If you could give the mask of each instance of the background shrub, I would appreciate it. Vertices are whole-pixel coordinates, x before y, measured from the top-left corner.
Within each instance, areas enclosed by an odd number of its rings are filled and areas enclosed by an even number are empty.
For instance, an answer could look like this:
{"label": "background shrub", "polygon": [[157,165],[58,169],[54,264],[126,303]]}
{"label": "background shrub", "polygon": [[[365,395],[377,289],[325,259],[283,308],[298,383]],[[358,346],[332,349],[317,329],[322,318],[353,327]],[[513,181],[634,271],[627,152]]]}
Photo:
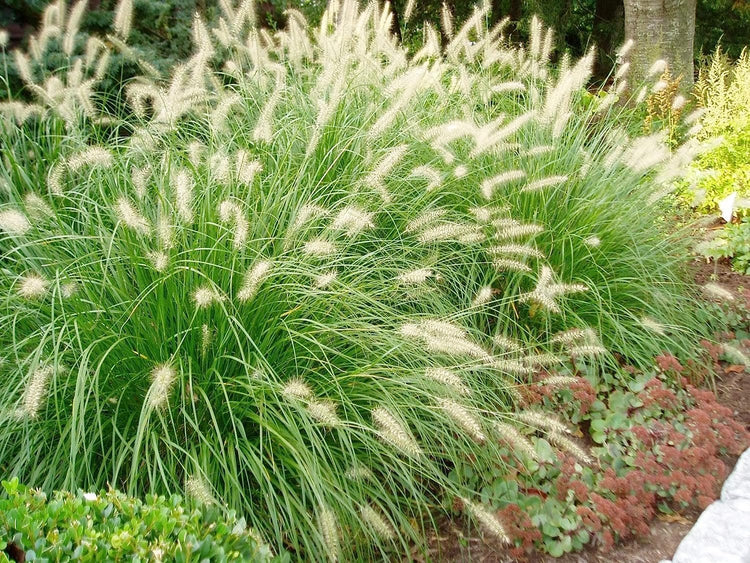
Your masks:
{"label": "background shrub", "polygon": [[750,153],[750,53],[746,49],[734,64],[719,47],[702,69],[694,91],[699,105],[704,111],[701,121],[701,138],[720,138],[721,142],[712,150],[704,154],[696,161],[695,168],[701,172],[693,190],[698,208],[703,211],[715,211],[720,201],[735,191],[741,199],[750,197],[750,165],[746,155]]}
{"label": "background shrub", "polygon": [[101,494],[56,492],[49,498],[43,492],[27,488],[15,479],[2,484],[8,498],[0,498],[0,561],[7,561],[3,552],[14,560],[35,560],[118,560],[126,558],[175,561],[214,560],[269,561],[273,559],[268,548],[257,541],[241,520],[226,519],[221,511],[209,508],[202,510],[186,508],[178,495],[171,498],[148,496],[144,502],[111,490]]}

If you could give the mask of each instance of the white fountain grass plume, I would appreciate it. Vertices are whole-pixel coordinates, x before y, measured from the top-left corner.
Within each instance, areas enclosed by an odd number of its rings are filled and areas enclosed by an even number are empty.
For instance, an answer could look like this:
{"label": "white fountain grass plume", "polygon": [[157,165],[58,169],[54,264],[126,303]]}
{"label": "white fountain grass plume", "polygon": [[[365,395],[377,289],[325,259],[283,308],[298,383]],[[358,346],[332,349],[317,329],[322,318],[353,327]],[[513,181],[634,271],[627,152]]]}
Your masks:
{"label": "white fountain grass plume", "polygon": [[18,236],[26,234],[31,228],[31,224],[26,216],[18,210],[12,209],[0,210],[0,230],[11,235]]}
{"label": "white fountain grass plume", "polygon": [[438,397],[436,401],[440,409],[461,428],[469,434],[473,440],[481,443],[486,440],[486,436],[482,428],[480,421],[465,407],[456,401],[446,398]]}
{"label": "white fountain grass plume", "polygon": [[364,522],[374,531],[376,535],[385,540],[394,540],[396,533],[392,526],[384,517],[380,511],[369,505],[362,505],[360,509],[360,514]]}
{"label": "white fountain grass plume", "polygon": [[385,184],[385,179],[391,172],[406,153],[409,147],[406,143],[390,148],[369,173],[364,177],[364,183],[376,191],[385,203],[391,202],[391,196]]}
{"label": "white fountain grass plume", "polygon": [[261,285],[269,276],[273,267],[273,263],[269,260],[262,260],[255,263],[251,268],[246,275],[242,286],[237,294],[237,299],[242,302],[250,301],[257,293]]}
{"label": "white fountain grass plume", "polygon": [[115,208],[118,219],[126,226],[142,235],[149,235],[151,232],[151,225],[147,219],[140,213],[126,197],[121,197],[117,200]]}
{"label": "white fountain grass plume", "polygon": [[39,366],[32,372],[22,396],[19,408],[17,412],[20,416],[34,419],[38,417],[47,398],[47,391],[51,377],[54,373],[54,368],[51,366]]}
{"label": "white fountain grass plume", "polygon": [[510,543],[510,540],[504,527],[498,518],[494,513],[478,503],[473,502],[463,497],[462,501],[469,514],[478,521],[483,529],[504,543]]}
{"label": "white fountain grass plume", "polygon": [[377,407],[372,410],[371,415],[379,437],[385,442],[406,455],[410,457],[419,457],[423,455],[423,451],[409,429],[405,426],[385,407]]}
{"label": "white fountain grass plume", "polygon": [[219,218],[222,223],[229,223],[233,224],[234,228],[233,247],[238,250],[244,246],[248,237],[249,223],[240,205],[235,200],[224,200],[219,206]]}
{"label": "white fountain grass plume", "polygon": [[558,313],[562,310],[556,298],[566,294],[587,291],[588,287],[582,284],[564,284],[553,281],[553,271],[547,266],[542,266],[542,270],[538,279],[536,288],[531,292],[523,294],[519,297],[519,301],[533,301],[541,305],[554,313]]}
{"label": "white fountain grass plume", "polygon": [[115,12],[114,22],[113,26],[114,30],[123,40],[127,40],[132,26],[133,12],[133,0],[120,0],[117,5]]}
{"label": "white fountain grass plume", "polygon": [[154,368],[151,374],[152,383],[147,393],[146,402],[150,408],[156,409],[165,407],[168,402],[171,392],[177,378],[177,371],[171,364],[163,364]]}
{"label": "white fountain grass plume", "polygon": [[375,227],[373,220],[374,213],[365,211],[355,206],[350,205],[343,208],[335,215],[331,224],[331,228],[335,230],[344,231],[348,236],[352,237],[366,230],[374,229]]}

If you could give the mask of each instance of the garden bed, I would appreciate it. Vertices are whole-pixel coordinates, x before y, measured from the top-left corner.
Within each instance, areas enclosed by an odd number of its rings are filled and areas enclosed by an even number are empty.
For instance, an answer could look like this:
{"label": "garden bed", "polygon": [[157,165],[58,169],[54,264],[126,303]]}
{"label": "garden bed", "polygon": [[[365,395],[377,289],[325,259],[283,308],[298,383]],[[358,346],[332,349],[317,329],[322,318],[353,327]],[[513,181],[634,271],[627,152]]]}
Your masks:
{"label": "garden bed", "polygon": [[[581,551],[569,553],[561,557],[552,557],[535,550],[523,560],[535,563],[548,563],[554,561],[563,563],[596,562],[611,562],[615,552],[617,561],[624,563],[640,563],[653,562],[671,558],[681,541],[685,537],[701,514],[701,510],[690,507],[672,514],[660,513],[650,522],[648,535],[642,535],[619,544],[610,550],[602,550],[599,546],[590,544]],[[432,537],[430,555],[437,560],[475,562],[518,561],[508,553],[508,547],[492,538],[482,537],[474,531],[467,528],[465,521],[453,521],[446,518],[442,520],[439,533]],[[722,341],[737,341],[746,350],[750,343],[742,332],[750,329],[747,317],[750,307],[750,281],[748,277],[733,271],[727,260],[707,261],[697,258],[691,266],[696,284],[716,283],[730,291],[734,297],[734,306],[729,310],[738,317],[731,323],[737,327],[737,332],[719,335]],[[713,388],[720,404],[732,410],[734,420],[750,432],[750,377],[744,367],[721,360],[713,364],[714,375]],[[720,460],[731,470],[738,459],[736,455],[723,455]]]}

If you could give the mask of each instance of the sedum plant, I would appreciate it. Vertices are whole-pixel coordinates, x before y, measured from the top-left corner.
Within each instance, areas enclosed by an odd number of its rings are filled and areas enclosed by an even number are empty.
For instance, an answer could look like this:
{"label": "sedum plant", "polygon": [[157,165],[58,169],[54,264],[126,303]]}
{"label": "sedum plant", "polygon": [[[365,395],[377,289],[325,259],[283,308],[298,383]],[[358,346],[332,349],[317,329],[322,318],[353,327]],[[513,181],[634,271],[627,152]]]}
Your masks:
{"label": "sedum plant", "polygon": [[[71,46],[69,67],[48,75],[30,66],[24,76],[35,102],[3,104],[0,222],[1,327],[0,469],[42,489],[116,487],[130,494],[184,492],[198,503],[235,508],[269,544],[311,559],[349,560],[389,554],[422,543],[444,498],[460,498],[465,514],[490,534],[506,539],[503,522],[485,506],[473,485],[447,478],[451,467],[470,458],[498,464],[508,444],[523,463],[536,456],[528,438],[538,434],[588,463],[590,454],[568,437],[566,422],[524,406],[519,390],[535,374],[574,360],[596,365],[611,361],[608,348],[638,363],[663,347],[678,348],[697,332],[692,296],[679,279],[680,243],[661,232],[653,206],[697,148],[693,141],[672,152],[658,135],[633,139],[609,121],[623,118],[612,94],[582,106],[593,55],[550,68],[551,33],[535,21],[530,45],[515,48],[503,39],[504,23],[487,30],[485,5],[459,28],[445,14],[447,45],[429,25],[419,51],[407,52],[391,35],[388,7],[334,1],[315,29],[297,11],[288,10],[289,28],[273,33],[255,26],[252,2],[221,2],[223,16],[210,31],[199,18],[193,23],[194,55],[174,67],[168,82],[143,76],[123,86],[133,117],[117,120],[96,88],[108,51],[126,49],[133,3],[122,1],[111,34],[89,58]],[[39,37],[61,32],[81,7],[59,1],[49,6]]]}

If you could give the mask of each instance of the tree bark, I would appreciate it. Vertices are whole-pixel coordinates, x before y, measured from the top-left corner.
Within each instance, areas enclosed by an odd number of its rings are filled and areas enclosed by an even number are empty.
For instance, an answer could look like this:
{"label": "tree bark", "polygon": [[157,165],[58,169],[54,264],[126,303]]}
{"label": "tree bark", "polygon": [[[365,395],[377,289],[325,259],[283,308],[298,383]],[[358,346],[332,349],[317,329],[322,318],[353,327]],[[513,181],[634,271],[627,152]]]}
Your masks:
{"label": "tree bark", "polygon": [[635,43],[628,56],[631,63],[630,78],[631,85],[635,87],[646,78],[650,66],[658,59],[666,59],[673,77],[682,76],[681,88],[688,89],[693,83],[693,47],[695,27],[696,0],[624,0],[625,16],[625,34],[627,39],[633,39]]}

